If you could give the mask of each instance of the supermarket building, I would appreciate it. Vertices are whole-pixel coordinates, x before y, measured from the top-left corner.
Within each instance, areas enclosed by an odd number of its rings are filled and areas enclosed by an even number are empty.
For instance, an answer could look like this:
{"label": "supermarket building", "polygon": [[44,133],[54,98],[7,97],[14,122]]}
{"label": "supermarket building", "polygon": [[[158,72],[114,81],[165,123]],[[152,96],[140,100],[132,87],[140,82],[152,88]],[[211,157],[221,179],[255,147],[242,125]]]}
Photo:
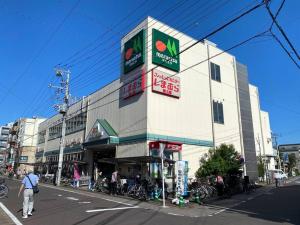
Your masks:
{"label": "supermarket building", "polygon": [[[138,173],[151,175],[156,173],[157,168],[153,168],[149,165],[157,161],[157,151],[160,143],[164,143],[165,150],[167,178],[174,177],[175,161],[184,160],[188,162],[189,177],[193,177],[200,164],[201,159],[207,157],[208,150],[223,143],[232,144],[245,160],[244,171],[252,178],[257,178],[257,171],[255,147],[247,68],[243,65],[237,62],[234,56],[223,52],[215,44],[208,41],[204,41],[179,54],[184,48],[198,41],[152,18],[148,17],[121,40],[121,51],[122,57],[120,78],[86,97],[70,107],[67,113],[67,123],[64,153],[63,173],[67,174],[74,162],[80,162],[83,174],[93,175],[97,169],[108,175],[117,167],[121,175],[132,177]],[[62,115],[58,114],[40,124],[39,129],[39,138],[36,156],[37,166],[41,169],[50,173],[54,171],[58,161],[59,146],[62,130]]]}

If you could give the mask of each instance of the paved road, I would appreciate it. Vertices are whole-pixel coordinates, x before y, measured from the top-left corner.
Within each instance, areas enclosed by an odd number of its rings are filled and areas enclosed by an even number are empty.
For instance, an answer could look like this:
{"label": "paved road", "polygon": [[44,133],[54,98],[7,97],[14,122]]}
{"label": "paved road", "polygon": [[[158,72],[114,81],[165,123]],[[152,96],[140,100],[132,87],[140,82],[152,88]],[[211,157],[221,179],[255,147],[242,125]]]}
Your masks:
{"label": "paved road", "polygon": [[[202,224],[206,225],[210,224],[215,225],[243,225],[262,224],[266,225],[285,224],[300,224],[300,178],[283,187],[270,189],[262,194],[240,195],[228,200],[218,201],[214,205],[204,206],[188,209],[171,208],[164,210],[156,206],[150,206],[149,204],[126,200],[122,200],[108,196],[85,193],[80,194],[46,187],[41,187],[41,192],[36,196],[35,205],[36,210],[33,216],[25,220],[21,219],[22,199],[17,198],[18,183],[15,181],[7,181],[10,188],[10,193],[8,198],[2,201],[5,206],[25,225],[54,225],[101,225],[126,224],[130,225],[155,224],[175,225],[178,224],[191,225]],[[189,214],[188,212],[194,212]]]}

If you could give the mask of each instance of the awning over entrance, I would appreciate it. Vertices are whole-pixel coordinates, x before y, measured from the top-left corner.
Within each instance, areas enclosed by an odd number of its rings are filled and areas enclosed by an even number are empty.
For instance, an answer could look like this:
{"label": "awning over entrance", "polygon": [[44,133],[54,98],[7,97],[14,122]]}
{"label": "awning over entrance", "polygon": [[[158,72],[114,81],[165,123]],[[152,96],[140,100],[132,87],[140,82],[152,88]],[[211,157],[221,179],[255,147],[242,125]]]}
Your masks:
{"label": "awning over entrance", "polygon": [[87,147],[97,145],[102,145],[117,144],[118,142],[118,136],[116,132],[108,122],[104,119],[97,119],[89,133],[85,141],[82,145],[85,147]]}
{"label": "awning over entrance", "polygon": [[[107,158],[99,159],[98,162],[108,163],[115,164],[128,163],[128,164],[132,163],[136,164],[137,163],[161,163],[161,159],[160,157],[152,156],[137,156],[139,157],[134,157],[116,158]],[[164,162],[166,162],[170,164],[175,164],[176,161],[168,159],[164,159]]]}

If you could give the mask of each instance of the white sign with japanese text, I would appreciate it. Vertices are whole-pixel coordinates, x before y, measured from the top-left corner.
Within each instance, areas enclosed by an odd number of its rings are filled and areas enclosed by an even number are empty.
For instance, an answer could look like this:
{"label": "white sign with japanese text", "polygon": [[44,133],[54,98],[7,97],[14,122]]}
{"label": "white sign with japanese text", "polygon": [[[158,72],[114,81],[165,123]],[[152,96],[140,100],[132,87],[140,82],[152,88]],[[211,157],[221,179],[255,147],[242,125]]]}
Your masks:
{"label": "white sign with japanese text", "polygon": [[152,91],[155,92],[170,96],[178,98],[180,97],[180,77],[170,75],[164,72],[155,69],[153,70],[152,71]]}

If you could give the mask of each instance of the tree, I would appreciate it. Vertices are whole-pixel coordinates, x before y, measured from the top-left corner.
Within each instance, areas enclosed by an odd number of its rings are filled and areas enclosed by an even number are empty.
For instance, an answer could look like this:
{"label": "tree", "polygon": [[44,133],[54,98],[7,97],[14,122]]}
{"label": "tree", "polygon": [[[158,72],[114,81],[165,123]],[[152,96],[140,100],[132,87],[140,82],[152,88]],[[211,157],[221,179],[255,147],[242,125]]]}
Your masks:
{"label": "tree", "polygon": [[288,171],[291,172],[292,172],[292,170],[296,165],[296,157],[295,153],[292,153],[288,155],[288,161],[289,159],[288,167]]}
{"label": "tree", "polygon": [[199,178],[202,177],[219,174],[223,176],[227,175],[236,174],[240,173],[241,166],[242,166],[239,153],[235,150],[234,146],[232,145],[221,144],[220,146],[215,149],[211,149],[209,150],[208,159],[202,159],[201,161],[201,165],[200,167],[195,174],[195,176]]}
{"label": "tree", "polygon": [[261,155],[260,157],[258,157],[257,167],[258,169],[258,176],[260,177],[264,177],[265,173],[265,166],[263,162]]}

